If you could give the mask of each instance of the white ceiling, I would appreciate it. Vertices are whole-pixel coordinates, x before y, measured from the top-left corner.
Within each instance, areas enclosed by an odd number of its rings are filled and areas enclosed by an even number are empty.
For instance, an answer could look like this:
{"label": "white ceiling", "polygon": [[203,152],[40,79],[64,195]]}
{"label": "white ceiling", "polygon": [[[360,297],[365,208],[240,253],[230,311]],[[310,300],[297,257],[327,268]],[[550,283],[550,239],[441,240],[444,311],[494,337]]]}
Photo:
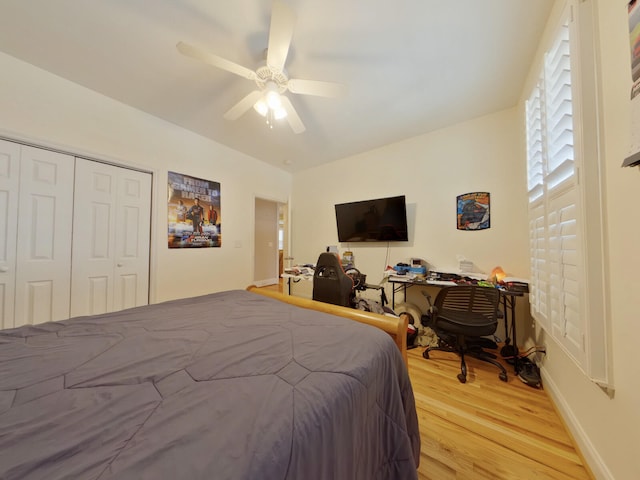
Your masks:
{"label": "white ceiling", "polygon": [[254,70],[258,65],[267,46],[272,0],[0,0],[0,50],[10,55],[288,171],[295,172],[516,105],[543,27],[555,0],[283,0],[297,15],[287,66],[289,77],[342,83],[348,87],[347,95],[337,99],[287,93],[307,129],[302,134],[294,134],[286,121],[271,130],[252,108],[236,121],[224,120],[223,114],[256,87],[252,81],[183,56],[176,49],[177,42],[184,41]]}

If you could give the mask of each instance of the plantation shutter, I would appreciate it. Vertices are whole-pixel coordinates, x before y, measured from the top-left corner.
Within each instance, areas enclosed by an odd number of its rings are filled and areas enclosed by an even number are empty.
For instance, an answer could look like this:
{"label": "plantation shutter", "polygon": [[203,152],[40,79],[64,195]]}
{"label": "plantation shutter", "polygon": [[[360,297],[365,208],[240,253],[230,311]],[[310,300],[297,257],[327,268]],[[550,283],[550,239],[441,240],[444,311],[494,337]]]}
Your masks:
{"label": "plantation shutter", "polygon": [[579,186],[575,158],[570,39],[570,27],[568,19],[561,26],[551,48],[546,52],[542,76],[526,103],[527,151],[531,269],[532,273],[531,300],[532,315],[582,366],[585,359],[584,335],[586,326],[583,288],[579,279],[584,278],[581,245],[582,226],[580,222]]}
{"label": "plantation shutter", "polygon": [[543,196],[544,192],[543,137],[543,116],[541,99],[543,78],[540,78],[526,104],[527,160],[527,173],[529,200],[530,207],[529,212],[530,255],[531,265],[530,302],[532,313],[544,327],[550,328],[550,324],[547,315],[547,296],[546,237],[546,215]]}

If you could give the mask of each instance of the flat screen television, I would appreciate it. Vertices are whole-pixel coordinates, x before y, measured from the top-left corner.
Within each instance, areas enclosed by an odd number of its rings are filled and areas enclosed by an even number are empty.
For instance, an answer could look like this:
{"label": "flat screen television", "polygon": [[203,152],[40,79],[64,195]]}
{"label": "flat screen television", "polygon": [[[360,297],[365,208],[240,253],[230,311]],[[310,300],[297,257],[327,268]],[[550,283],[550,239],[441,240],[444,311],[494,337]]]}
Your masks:
{"label": "flat screen television", "polygon": [[405,196],[390,197],[346,203],[335,205],[338,238],[339,242],[369,242],[408,241],[408,234]]}

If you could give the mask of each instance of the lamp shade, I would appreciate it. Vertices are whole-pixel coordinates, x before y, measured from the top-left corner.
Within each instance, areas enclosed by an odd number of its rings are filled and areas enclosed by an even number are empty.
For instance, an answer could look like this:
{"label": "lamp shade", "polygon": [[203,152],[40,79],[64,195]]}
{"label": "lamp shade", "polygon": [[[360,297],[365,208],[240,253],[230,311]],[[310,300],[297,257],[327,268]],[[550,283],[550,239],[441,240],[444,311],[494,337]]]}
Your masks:
{"label": "lamp shade", "polygon": [[503,267],[497,266],[491,271],[490,278],[490,280],[496,283],[499,283],[503,281],[506,276],[506,274],[502,268]]}
{"label": "lamp shade", "polygon": [[267,104],[262,97],[254,104],[254,109],[263,117],[267,115],[269,108]]}

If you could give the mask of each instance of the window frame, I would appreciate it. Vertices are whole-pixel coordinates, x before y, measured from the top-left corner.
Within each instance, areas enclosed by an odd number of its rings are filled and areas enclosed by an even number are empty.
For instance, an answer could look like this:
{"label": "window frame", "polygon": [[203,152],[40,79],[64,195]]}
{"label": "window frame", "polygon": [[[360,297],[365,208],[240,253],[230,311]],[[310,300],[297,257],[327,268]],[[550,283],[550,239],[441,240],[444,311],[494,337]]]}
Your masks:
{"label": "window frame", "polygon": [[[548,254],[542,260],[549,260],[549,199],[543,191],[544,207],[534,197],[533,206],[530,195],[529,202],[531,273],[532,290],[531,299],[531,314],[536,321],[590,379],[602,386],[610,389],[613,385],[611,371],[610,325],[606,300],[607,273],[604,250],[605,223],[604,218],[600,136],[598,82],[595,72],[599,61],[595,44],[593,3],[587,0],[567,0],[552,30],[540,61],[535,67],[538,74],[533,85],[525,96],[525,136],[527,143],[527,193],[531,189],[530,164],[531,147],[529,108],[533,93],[541,89],[547,55],[557,40],[560,29],[568,23],[571,73],[571,86],[574,145],[574,175],[576,196],[578,231],[577,251],[582,260],[579,289],[581,338],[580,345],[571,345],[562,329],[554,328],[554,320],[549,316],[550,303],[554,301],[545,282],[551,281],[533,262],[536,257],[536,249],[542,249]],[[561,195],[572,187],[564,185],[556,192]],[[544,233],[544,239],[536,235],[536,228]],[[540,207],[545,210],[544,218],[539,215]],[[541,142],[546,142],[543,125]],[[548,159],[542,158],[545,165]]]}

